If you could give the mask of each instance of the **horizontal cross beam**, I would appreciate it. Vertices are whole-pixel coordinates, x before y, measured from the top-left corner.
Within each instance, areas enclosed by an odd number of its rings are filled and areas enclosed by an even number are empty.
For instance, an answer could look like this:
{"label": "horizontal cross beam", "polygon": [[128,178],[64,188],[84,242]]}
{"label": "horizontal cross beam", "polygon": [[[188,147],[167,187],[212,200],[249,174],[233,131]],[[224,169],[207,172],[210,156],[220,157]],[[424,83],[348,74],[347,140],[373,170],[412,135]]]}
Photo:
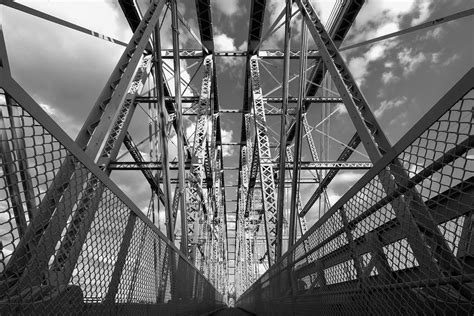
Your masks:
{"label": "horizontal cross beam", "polygon": [[[342,103],[342,99],[335,97],[306,97],[302,100],[307,103]],[[156,97],[151,97],[141,96],[135,98],[136,102],[145,103],[156,103],[157,101]],[[181,96],[181,103],[194,103],[199,101],[199,96]],[[268,103],[282,103],[284,98],[280,97],[264,97],[263,100]],[[289,103],[297,103],[298,99],[297,97],[291,97],[287,98]],[[175,96],[167,96],[164,101],[171,102],[175,102]]]}
{"label": "horizontal cross beam", "polygon": [[[373,166],[371,162],[363,162],[359,161],[355,162],[319,161],[321,162],[300,162],[300,166],[301,170],[337,169],[369,169]],[[162,167],[161,162],[111,162],[109,165],[109,169],[114,170],[143,170],[141,169],[160,170]],[[170,162],[170,170],[177,170],[178,166],[178,162]],[[239,167],[223,167],[223,170],[239,170]],[[293,165],[292,161],[285,164],[285,169],[291,169]],[[189,169],[191,165],[190,161],[185,162],[185,168]],[[268,162],[273,164],[273,168],[278,169],[278,163],[274,162]],[[240,143],[230,144],[232,145],[240,145]],[[221,144],[224,145],[230,145],[228,144]]]}
{"label": "horizontal cross beam", "polygon": [[[202,49],[180,49],[180,59],[199,59],[204,57]],[[284,52],[280,50],[260,50],[258,53],[258,57],[264,59],[283,59]],[[214,56],[219,57],[248,57],[248,51],[218,51],[214,52]],[[173,59],[173,49],[162,49],[162,55],[164,59]],[[318,50],[308,50],[307,55],[307,59],[314,59],[319,58],[319,54]],[[290,51],[290,59],[300,59],[300,51]]]}

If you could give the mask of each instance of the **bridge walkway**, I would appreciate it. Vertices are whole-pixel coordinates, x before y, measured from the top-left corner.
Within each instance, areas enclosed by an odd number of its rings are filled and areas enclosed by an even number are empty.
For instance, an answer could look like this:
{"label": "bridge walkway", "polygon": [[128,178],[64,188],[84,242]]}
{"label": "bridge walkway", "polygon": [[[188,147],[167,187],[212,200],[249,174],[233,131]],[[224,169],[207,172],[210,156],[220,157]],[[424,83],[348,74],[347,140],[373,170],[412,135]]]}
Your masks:
{"label": "bridge walkway", "polygon": [[212,316],[247,316],[256,315],[240,308],[225,308],[220,310],[219,310],[209,315]]}

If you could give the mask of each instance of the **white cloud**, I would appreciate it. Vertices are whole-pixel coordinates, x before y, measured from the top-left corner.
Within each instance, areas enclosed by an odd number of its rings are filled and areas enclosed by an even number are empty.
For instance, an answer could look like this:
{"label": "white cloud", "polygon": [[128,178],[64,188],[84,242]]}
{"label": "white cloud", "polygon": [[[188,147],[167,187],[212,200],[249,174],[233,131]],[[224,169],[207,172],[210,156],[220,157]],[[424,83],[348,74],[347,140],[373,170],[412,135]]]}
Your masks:
{"label": "white cloud", "polygon": [[379,108],[378,109],[374,111],[374,115],[378,118],[379,118],[388,110],[399,107],[405,103],[406,103],[407,99],[404,95],[403,97],[396,98],[391,100],[386,100],[382,101]]}
{"label": "white cloud", "polygon": [[401,52],[398,53],[398,58],[403,68],[403,72],[404,76],[407,76],[412,73],[427,59],[425,55],[421,52],[417,53],[419,54],[412,53],[413,50],[408,48],[404,48]]}
{"label": "white cloud", "polygon": [[441,52],[435,52],[437,53],[432,53],[431,60],[432,62],[437,64],[438,63],[440,62],[440,58],[442,54]]}
{"label": "white cloud", "polygon": [[382,80],[384,83],[385,84],[393,83],[398,81],[401,79],[398,76],[394,75],[392,71],[387,71],[389,72],[384,72],[382,75]]}
{"label": "white cloud", "polygon": [[369,73],[367,67],[369,62],[370,62],[367,58],[361,57],[351,58],[348,64],[349,69],[351,70],[352,74],[359,85],[361,85],[364,81],[365,76]]}
{"label": "white cloud", "polygon": [[[221,129],[221,139],[223,143],[228,143],[232,141],[233,131],[234,130],[229,130]],[[234,153],[234,151],[233,146],[228,146],[224,145],[223,147],[222,145],[222,153],[224,157],[229,157],[233,155]]]}
{"label": "white cloud", "polygon": [[[378,0],[376,1],[367,1],[358,16],[354,25],[351,29],[350,33],[348,37],[351,43],[357,43],[369,39],[385,35],[400,30],[406,16],[410,15],[414,17],[412,24],[418,24],[425,20],[430,16],[432,7],[429,1],[421,0],[401,0],[397,1],[389,0]],[[368,68],[371,62],[382,59],[389,54],[390,50],[398,45],[399,40],[395,38],[372,46],[367,52],[349,59],[348,63],[351,70],[358,83],[363,84],[366,76],[368,75]],[[407,75],[415,70],[426,58],[422,53],[415,55],[406,55],[413,60],[403,59],[405,68],[405,75]],[[436,38],[441,37],[441,31],[434,29],[430,35]],[[396,78],[388,73],[385,76],[386,83]],[[402,58],[410,51],[400,53]],[[392,68],[392,63],[385,67]],[[352,52],[347,53],[350,56]]]}
{"label": "white cloud", "polygon": [[378,0],[374,1],[367,1],[358,15],[351,31],[351,42],[355,43],[375,37],[381,36],[393,32],[398,31],[400,27],[401,18],[405,15],[412,12],[416,0],[400,0],[396,1],[390,0]]}
{"label": "white cloud", "polygon": [[395,32],[399,31],[400,29],[398,22],[391,21],[390,19],[385,19],[379,22],[375,22],[380,26],[373,28],[365,28],[360,32],[356,33],[352,39],[353,42],[360,42],[365,40],[382,36]]}
{"label": "white cloud", "polygon": [[52,117],[59,126],[62,127],[69,136],[74,139],[79,132],[80,128],[76,121],[73,117],[66,114],[60,109],[54,108],[50,105],[42,103],[40,103],[41,108],[51,117]]}
{"label": "white cloud", "polygon": [[219,51],[229,51],[236,50],[236,45],[235,47],[234,39],[230,37],[227,34],[223,33],[214,36],[214,41],[215,49]]}
{"label": "white cloud", "polygon": [[344,103],[340,103],[341,104],[338,104],[337,109],[339,116],[340,114],[344,114],[348,113],[347,109]]}
{"label": "white cloud", "polygon": [[335,193],[331,190],[327,190],[327,196],[329,201],[331,205],[334,205],[342,196]]}
{"label": "white cloud", "polygon": [[313,7],[316,11],[321,21],[325,24],[328,20],[330,16],[334,6],[337,2],[334,0],[311,0]]}
{"label": "white cloud", "polygon": [[364,84],[367,75],[369,74],[368,67],[370,63],[381,60],[387,55],[386,51],[397,45],[398,41],[386,41],[374,45],[365,53],[361,56],[349,59],[348,66],[358,84],[360,85]]}
{"label": "white cloud", "polygon": [[[185,134],[188,140],[190,146],[192,147],[194,142],[195,125],[195,121],[192,124],[188,126],[185,130]],[[231,130],[221,129],[221,139],[223,143],[228,143],[232,142],[233,138],[233,130]],[[234,151],[233,146],[222,146],[223,153],[222,151],[222,153],[224,157],[228,157],[233,155]],[[174,136],[173,139],[176,139],[176,136]]]}
{"label": "white cloud", "polygon": [[[237,49],[235,43],[235,39],[230,37],[226,33],[222,33],[214,36],[214,43],[216,51],[236,51]],[[226,68],[235,66],[240,65],[238,58],[234,57],[224,57],[219,59],[218,67],[221,72],[226,70]],[[246,48],[246,42],[241,45],[241,48],[245,43]]]}
{"label": "white cloud", "polygon": [[240,51],[245,51],[247,50],[247,46],[248,44],[246,40],[238,47],[239,52]]}
{"label": "white cloud", "polygon": [[444,33],[443,29],[439,26],[429,31],[428,31],[425,36],[422,37],[423,40],[432,39],[440,40],[443,37]]}
{"label": "white cloud", "polygon": [[402,112],[402,113],[392,120],[391,120],[389,124],[392,125],[397,124],[397,126],[405,127],[407,124],[408,123],[406,119],[408,115],[408,113],[406,112]]}
{"label": "white cloud", "polygon": [[228,16],[231,16],[235,14],[240,12],[240,0],[213,0],[212,3],[214,6],[224,14]]}
{"label": "white cloud", "polygon": [[[16,1],[25,5],[54,16],[90,29],[104,35],[114,37],[126,41],[131,37],[132,33],[127,23],[119,6],[115,5],[112,1],[103,0],[85,1],[55,0],[43,1],[31,0]],[[106,15],[108,23],[103,22]]]}
{"label": "white cloud", "polygon": [[455,53],[457,54],[455,54],[450,57],[445,61],[442,64],[442,66],[447,66],[454,62],[460,58],[459,54]]}
{"label": "white cloud", "polygon": [[449,57],[446,56],[442,49],[442,51],[434,53],[431,54],[431,62],[437,64],[441,64],[441,66],[447,66],[460,59],[460,55],[457,53],[455,53]]}
{"label": "white cloud", "polygon": [[[281,13],[285,6],[285,2],[277,0],[271,0],[267,2],[267,10],[269,13],[265,19],[265,20],[269,21],[269,25],[272,25],[276,19]],[[274,48],[279,46],[279,42],[283,41],[284,35],[284,25],[275,32],[272,35],[265,39],[263,46],[268,47]],[[284,16],[279,23],[284,22],[285,18]],[[262,35],[262,36],[266,36],[266,28]]]}
{"label": "white cloud", "polygon": [[346,172],[341,172],[336,175],[332,181],[333,186],[334,185],[343,184],[350,184],[354,183],[360,179],[363,175],[365,173],[353,171],[344,171]]}
{"label": "white cloud", "polygon": [[46,104],[40,103],[41,108],[50,116],[57,116],[58,111],[51,107],[50,105]]}
{"label": "white cloud", "polygon": [[416,4],[416,7],[415,12],[417,12],[416,17],[411,21],[411,25],[413,26],[421,23],[427,20],[427,19],[431,14],[432,5],[431,0],[418,0]]}
{"label": "white cloud", "polygon": [[[311,0],[313,6],[322,22],[322,23],[326,23],[337,0]],[[267,10],[269,13],[265,19],[269,21],[268,25],[272,25],[276,19],[278,17],[285,7],[285,1],[277,0],[267,1]],[[284,26],[282,26],[265,41],[263,46],[270,48],[280,47],[283,43],[284,35]],[[301,30],[300,22],[302,17],[298,14],[291,19],[292,38],[299,38]],[[296,12],[297,8],[297,4],[293,4],[292,12]],[[284,16],[279,22],[284,22],[285,18]],[[266,31],[264,28],[264,35]]]}
{"label": "white cloud", "polygon": [[384,54],[385,49],[384,45],[373,45],[365,55],[369,60],[376,60],[382,58]]}

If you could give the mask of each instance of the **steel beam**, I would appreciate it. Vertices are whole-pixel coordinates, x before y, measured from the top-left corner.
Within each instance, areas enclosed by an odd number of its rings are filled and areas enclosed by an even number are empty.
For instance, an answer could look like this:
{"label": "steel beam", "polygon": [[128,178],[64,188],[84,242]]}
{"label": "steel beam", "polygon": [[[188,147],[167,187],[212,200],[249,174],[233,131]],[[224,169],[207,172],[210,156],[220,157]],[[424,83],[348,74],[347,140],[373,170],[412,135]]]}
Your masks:
{"label": "steel beam", "polygon": [[[7,0],[1,0],[0,5],[4,5],[17,10],[31,15],[60,25],[80,32],[109,42],[123,46],[127,46],[127,43],[123,42],[119,40],[103,34],[94,31],[72,23],[67,21],[53,16],[32,8],[21,4],[15,1]],[[138,19],[137,26],[140,21]]]}
{"label": "steel beam", "polygon": [[236,253],[240,255],[243,261],[241,265],[241,270],[243,286],[244,287],[248,286],[251,279],[252,272],[250,263],[247,259],[253,251],[248,245],[248,240],[246,231],[248,227],[248,214],[246,214],[248,203],[250,199],[247,194],[249,189],[250,162],[250,154],[252,151],[252,143],[250,135],[251,117],[249,113],[243,116],[243,132],[245,135],[246,142],[240,147],[240,158],[239,163],[241,167],[239,174],[237,197],[238,202],[237,215],[238,221],[236,221],[236,230],[241,233],[240,237],[236,243]]}
{"label": "steel beam", "polygon": [[[360,170],[369,169],[374,165],[370,162],[358,161],[351,162],[337,161],[322,161],[310,162],[302,161],[299,166],[301,170],[343,169],[352,170]],[[161,162],[156,162],[138,161],[136,162],[111,162],[108,168],[112,170],[140,170],[145,169],[156,170],[160,170],[162,166]],[[170,170],[178,170],[178,161],[169,162]],[[293,168],[293,161],[285,162],[285,169],[290,170]],[[234,170],[236,171],[241,170],[236,166],[234,167],[231,166],[227,167],[222,167],[222,170]],[[185,163],[185,169],[187,170],[191,168],[191,164],[189,161]],[[279,164],[272,161],[273,168],[277,170],[279,169]],[[240,146],[240,143],[233,145]]]}
{"label": "steel beam", "polygon": [[[15,101],[6,93],[4,93],[5,100],[7,108],[7,114],[9,118],[10,127],[12,135],[13,153],[17,156],[18,164],[18,171],[20,175],[20,179],[25,197],[25,202],[30,222],[36,214],[37,208],[31,175],[30,175],[23,129],[21,128],[22,122],[21,114]],[[11,182],[12,186],[8,185],[14,209],[22,208],[22,204],[15,200],[20,197],[18,185],[16,183],[17,179],[15,173],[11,148],[8,142],[8,138],[3,129],[1,135],[2,156],[4,156],[3,160],[6,162],[3,171],[6,176],[7,182]],[[2,29],[0,24],[0,65],[7,73],[11,75],[10,67],[4,38]],[[24,215],[18,215],[16,218],[20,233],[24,232],[23,219]],[[0,112],[0,122],[5,127],[6,119]]]}
{"label": "steel beam", "polygon": [[[181,224],[181,231],[184,232],[187,230],[187,218],[186,213],[187,205],[185,175],[184,162],[185,164],[185,152],[183,139],[185,138],[183,127],[182,111],[181,92],[181,75],[180,58],[178,53],[179,47],[178,13],[177,4],[175,0],[171,1],[172,21],[172,27],[173,51],[175,52],[173,61],[174,67],[174,77],[176,116],[176,125],[178,158],[178,175],[179,183],[175,194],[179,194],[179,200]],[[188,241],[188,235],[183,233],[182,234],[180,248],[183,252],[186,252]],[[177,214],[177,209],[173,209],[173,213]],[[175,224],[173,224],[173,233],[174,229]],[[162,153],[167,155],[167,152]]]}
{"label": "steel beam", "polygon": [[191,172],[190,174],[192,178],[188,183],[189,199],[187,215],[188,251],[191,261],[195,261],[195,257],[199,228],[199,219],[205,207],[207,196],[203,201],[202,184],[202,179],[204,171],[205,147],[205,142],[207,135],[207,130],[210,111],[211,87],[212,73],[213,63],[211,54],[204,59],[204,71],[201,88],[201,92],[199,104],[199,114],[196,120],[195,135],[194,140]]}
{"label": "steel beam", "polygon": [[[125,137],[123,142],[125,146],[134,160],[132,164],[136,164],[137,168],[132,169],[135,170],[140,170],[150,185],[151,189],[159,196],[160,200],[164,203],[164,194],[160,187],[158,182],[153,175],[151,171],[153,169],[162,169],[161,163],[157,168],[149,168],[144,161],[143,157],[140,151],[133,141],[133,140],[128,132]],[[114,170],[114,163],[110,163],[109,168],[110,170]]]}
{"label": "steel beam", "polygon": [[[198,22],[200,33],[202,45],[206,48],[201,51],[201,54],[212,54],[214,51],[213,33],[212,24],[211,9],[210,0],[195,0],[196,11],[198,19]],[[206,56],[202,55],[201,58]]]}
{"label": "steel beam", "polygon": [[[261,38],[264,19],[264,15],[266,8],[266,1],[258,0],[253,2],[252,0],[249,21],[250,19],[250,24],[247,43],[247,50],[245,74],[244,93],[242,113],[241,143],[246,143],[247,145],[245,149],[241,146],[239,162],[239,169],[247,168],[242,163],[247,162],[249,168],[252,163],[252,157],[251,140],[247,138],[250,136],[250,114],[251,110],[249,92],[251,74],[250,73],[250,57],[255,53],[254,51],[259,45]],[[244,189],[247,191],[245,204],[246,204],[245,216],[248,216],[249,208],[248,206],[252,199],[253,181],[248,180],[247,183],[248,187]],[[256,176],[254,167],[247,170],[247,171],[252,179]],[[239,186],[243,185],[243,173],[239,177]],[[248,156],[244,158],[243,153]]]}
{"label": "steel beam", "polygon": [[295,132],[296,136],[295,143],[295,150],[293,164],[292,184],[290,208],[289,233],[288,248],[291,248],[295,241],[296,237],[296,220],[297,196],[299,192],[298,180],[300,176],[299,162],[301,157],[301,148],[302,132],[301,125],[303,117],[303,105],[304,88],[306,81],[306,71],[307,61],[305,57],[305,53],[307,49],[307,32],[305,23],[302,21],[301,38],[301,54],[299,74],[299,88],[298,93],[299,101],[297,104],[297,110],[295,126]]}
{"label": "steel beam", "polygon": [[129,250],[130,245],[134,230],[137,217],[133,212],[130,212],[125,229],[123,238],[123,242],[121,243],[117,258],[108,288],[107,293],[104,298],[105,304],[109,304],[113,305],[115,302],[116,294],[117,294],[124,267]]}
{"label": "steel beam", "polygon": [[277,233],[275,257],[276,261],[282,256],[283,225],[283,216],[285,188],[284,181],[285,183],[285,173],[286,143],[286,120],[288,104],[289,84],[290,50],[291,30],[291,17],[292,1],[286,1],[285,12],[285,26],[284,49],[283,81],[282,86],[282,104],[280,120],[280,139],[279,158],[278,191],[277,214],[277,228],[276,226]]}
{"label": "steel beam", "polygon": [[[171,186],[169,172],[168,141],[168,136],[166,130],[167,122],[165,116],[164,83],[163,76],[163,64],[160,52],[161,45],[160,30],[159,26],[157,23],[154,28],[154,32],[153,36],[154,40],[154,76],[157,99],[157,118],[153,118],[153,121],[158,119],[159,139],[160,147],[161,151],[163,183],[165,216],[166,220],[166,233],[169,240],[173,243],[175,238],[174,233],[174,227],[173,214],[171,198]],[[172,19],[173,27],[177,27],[177,23],[175,3],[174,0],[171,4],[172,10]],[[179,66],[178,67],[178,86],[180,85]],[[180,94],[178,89],[177,98],[177,103],[180,103],[179,98]],[[175,63],[175,70],[177,65]]]}
{"label": "steel beam", "polygon": [[[18,139],[18,135],[15,135],[15,127],[12,128],[13,140],[11,140],[7,132],[8,121],[14,122],[15,118],[11,116],[14,113],[9,113],[10,119],[9,121],[0,110],[0,156],[2,163],[2,174],[5,178],[7,189],[7,193],[12,206],[17,230],[20,237],[24,235],[28,225],[23,206],[20,187],[17,175],[18,170],[15,164],[15,152],[11,147],[10,142],[15,143]],[[10,70],[6,47],[1,26],[0,27],[0,67],[6,74],[11,75]],[[6,105],[10,111],[13,105],[12,100],[7,95],[7,91],[1,91],[5,98]]]}
{"label": "steel beam", "polygon": [[[246,57],[257,54],[261,59],[272,59],[279,60],[284,59],[284,51],[279,50],[275,49],[266,49],[260,50],[254,54],[250,53],[247,51],[214,51],[214,56],[224,58],[228,57],[232,58],[239,57]],[[180,49],[179,53],[180,59],[199,59],[204,57],[206,53],[199,49]],[[308,54],[307,58],[317,60],[320,56],[318,50],[308,50],[307,54]],[[173,53],[171,49],[162,49],[163,59],[173,59]],[[289,51],[289,59],[300,59],[300,51]]]}
{"label": "steel beam", "polygon": [[474,9],[472,8],[466,10],[449,15],[444,17],[429,21],[398,31],[394,32],[368,40],[355,44],[350,45],[340,48],[340,51],[348,50],[368,45],[387,39],[398,36],[403,35],[423,29],[429,27],[433,27],[438,25],[444,23],[452,21],[469,16],[474,15]]}
{"label": "steel beam", "polygon": [[[119,0],[119,3],[126,18],[133,32],[135,32],[139,24],[142,19],[142,15],[139,9],[136,5],[136,0]],[[175,113],[175,109],[172,103],[166,101],[166,107],[169,114]],[[165,98],[171,95],[169,88],[166,81],[164,81],[164,88]],[[176,131],[178,131],[178,126],[176,120],[173,121],[173,126]],[[147,47],[147,51],[151,51],[151,46],[150,43]],[[184,137],[183,141],[186,148],[187,146],[187,141]],[[189,159],[191,153],[188,149],[187,155]],[[173,49],[170,50],[172,58],[172,53]],[[165,55],[162,50],[162,57]]]}
{"label": "steel beam", "polygon": [[[340,47],[341,44],[355,19],[366,0],[351,0],[343,2],[331,24],[328,26],[328,32],[335,43],[336,47]],[[306,87],[306,97],[314,96],[318,91],[327,70],[323,68],[324,63],[321,59],[315,60],[315,65],[311,74],[310,79]],[[289,129],[287,142],[292,143],[294,137],[295,125],[293,124]],[[305,102],[305,107],[304,111],[307,112],[311,104]]]}
{"label": "steel beam", "polygon": [[[275,190],[273,164],[266,162],[272,160],[267,131],[262,90],[260,84],[260,77],[257,56],[252,56],[250,60],[252,99],[255,114],[256,146],[255,146],[257,154],[261,185],[262,185],[262,195],[264,211],[266,236],[267,238],[268,262],[270,267],[275,261],[276,239],[277,235],[276,226],[277,217],[276,219],[277,198]],[[254,155],[254,160],[257,158]]]}
{"label": "steel beam", "polygon": [[[352,0],[342,3],[340,8],[337,12],[331,24],[327,26],[329,30],[328,32],[334,41],[336,48],[340,46],[365,1],[366,0]],[[315,66],[312,72],[310,81],[307,85],[306,90],[306,97],[308,97],[316,94],[323,79],[326,72],[323,66],[324,62],[320,59],[315,61]],[[318,190],[318,198],[337,173],[336,169],[331,172],[331,177],[326,176],[325,187],[321,186]],[[287,142],[292,144],[295,134],[295,124],[291,124],[293,125],[289,128]],[[347,157],[345,160],[349,158],[353,151],[346,147],[340,157]],[[305,112],[309,109],[312,103],[304,102]],[[304,214],[311,208],[305,206],[303,213]],[[351,147],[355,143],[351,143],[347,146]],[[313,198],[313,205],[317,198]]]}
{"label": "steel beam", "polygon": [[[323,194],[327,187],[337,174],[340,170],[336,168],[329,171],[323,179],[318,187],[307,202],[303,209],[299,215],[303,216],[309,211],[316,201],[320,198],[321,194]],[[348,143],[348,146],[344,148],[343,152],[340,155],[337,160],[343,163],[349,158],[354,150],[360,143],[360,138],[356,132]]]}

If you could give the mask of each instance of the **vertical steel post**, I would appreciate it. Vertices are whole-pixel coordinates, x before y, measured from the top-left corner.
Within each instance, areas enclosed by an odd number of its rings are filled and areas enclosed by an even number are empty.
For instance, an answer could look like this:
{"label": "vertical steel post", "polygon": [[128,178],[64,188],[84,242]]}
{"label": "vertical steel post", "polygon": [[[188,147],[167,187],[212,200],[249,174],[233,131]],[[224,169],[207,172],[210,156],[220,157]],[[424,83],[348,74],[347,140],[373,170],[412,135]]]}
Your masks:
{"label": "vertical steel post", "polygon": [[285,188],[285,179],[286,137],[287,139],[286,130],[286,119],[288,102],[289,78],[290,54],[291,30],[291,11],[292,1],[287,0],[286,5],[285,35],[284,48],[284,67],[283,74],[282,97],[283,99],[281,112],[280,137],[279,166],[278,202],[277,203],[277,237],[275,258],[276,260],[280,258],[282,254],[283,232],[283,221],[284,217],[283,215]]}
{"label": "vertical steel post", "polygon": [[160,142],[162,161],[163,185],[166,220],[167,237],[174,243],[173,219],[171,207],[172,206],[171,199],[171,185],[169,175],[168,147],[168,143],[166,131],[166,119],[164,113],[165,107],[162,66],[161,48],[160,31],[159,24],[157,23],[154,30],[154,50],[155,72],[155,81],[157,100],[157,112],[159,119]]}
{"label": "vertical steel post", "polygon": [[303,20],[302,22],[302,31],[300,56],[299,83],[298,97],[295,132],[296,137],[295,142],[295,149],[293,165],[292,190],[291,192],[290,211],[289,237],[288,246],[290,248],[294,244],[296,235],[296,229],[295,220],[297,204],[297,195],[299,187],[298,185],[299,171],[300,173],[299,164],[301,153],[301,132],[302,112],[304,93],[306,73],[306,57],[307,45],[306,26]]}
{"label": "vertical steel post", "polygon": [[178,12],[176,0],[171,1],[172,21],[173,58],[174,66],[175,99],[176,111],[176,120],[177,126],[176,130],[177,136],[178,158],[178,185],[179,189],[176,193],[180,193],[180,206],[181,228],[181,240],[180,249],[187,254],[187,248],[188,242],[187,238],[186,207],[185,171],[185,159],[183,138],[184,138],[182,115],[181,88],[180,63],[179,48]]}

